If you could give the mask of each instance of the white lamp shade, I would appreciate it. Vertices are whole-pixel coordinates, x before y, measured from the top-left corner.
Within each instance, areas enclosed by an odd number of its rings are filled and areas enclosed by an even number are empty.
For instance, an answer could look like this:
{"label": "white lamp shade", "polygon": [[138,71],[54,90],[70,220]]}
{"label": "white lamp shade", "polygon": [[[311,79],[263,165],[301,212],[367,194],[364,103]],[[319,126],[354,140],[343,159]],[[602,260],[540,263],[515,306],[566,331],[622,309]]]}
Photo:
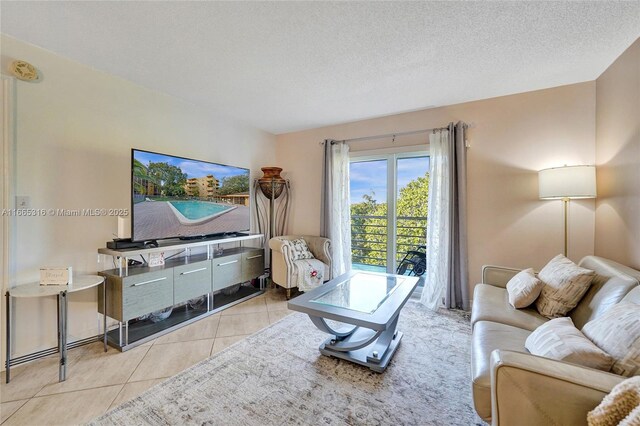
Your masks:
{"label": "white lamp shade", "polygon": [[539,199],[562,199],[564,198],[575,199],[596,198],[596,171],[595,166],[586,166],[568,166],[546,169],[539,171]]}

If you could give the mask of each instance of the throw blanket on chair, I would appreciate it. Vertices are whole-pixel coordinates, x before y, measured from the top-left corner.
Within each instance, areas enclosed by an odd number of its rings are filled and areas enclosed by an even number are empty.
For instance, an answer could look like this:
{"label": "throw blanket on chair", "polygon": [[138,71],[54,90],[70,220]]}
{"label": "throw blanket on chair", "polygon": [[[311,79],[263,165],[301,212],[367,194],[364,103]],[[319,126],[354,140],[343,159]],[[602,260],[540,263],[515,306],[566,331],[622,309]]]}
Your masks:
{"label": "throw blanket on chair", "polygon": [[598,406],[588,413],[587,420],[589,426],[635,426],[640,425],[640,376],[635,376],[620,383],[613,388],[610,394],[606,396]]}
{"label": "throw blanket on chair", "polygon": [[296,281],[299,291],[304,292],[311,290],[319,286],[323,283],[323,278],[325,266],[324,263],[317,259],[303,259],[294,261],[294,275],[296,275]]}

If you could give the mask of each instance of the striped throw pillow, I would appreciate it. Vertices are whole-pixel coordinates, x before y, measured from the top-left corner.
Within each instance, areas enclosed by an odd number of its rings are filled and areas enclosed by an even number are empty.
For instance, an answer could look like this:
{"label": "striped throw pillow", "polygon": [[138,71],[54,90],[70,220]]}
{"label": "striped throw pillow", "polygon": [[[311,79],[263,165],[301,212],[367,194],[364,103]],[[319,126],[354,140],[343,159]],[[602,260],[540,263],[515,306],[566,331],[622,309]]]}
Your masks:
{"label": "striped throw pillow", "polygon": [[568,316],[551,320],[540,326],[526,339],[525,346],[532,354],[573,363],[605,371],[609,371],[613,365],[614,359],[588,339],[581,331],[576,328]]}
{"label": "striped throw pillow", "polygon": [[623,376],[629,377],[640,374],[640,305],[626,302],[620,302],[610,308],[597,318],[588,322],[581,331],[599,347],[611,354],[615,361],[612,368],[612,372]]}
{"label": "striped throw pillow", "polygon": [[548,318],[556,318],[564,316],[577,305],[590,286],[596,272],[578,266],[563,255],[557,255],[539,272],[538,277],[544,284],[539,297],[536,301],[536,307],[539,313]]}
{"label": "striped throw pillow", "polygon": [[528,307],[530,305],[537,299],[545,283],[536,278],[533,268],[528,268],[515,275],[506,285],[509,303],[514,307],[519,309]]}

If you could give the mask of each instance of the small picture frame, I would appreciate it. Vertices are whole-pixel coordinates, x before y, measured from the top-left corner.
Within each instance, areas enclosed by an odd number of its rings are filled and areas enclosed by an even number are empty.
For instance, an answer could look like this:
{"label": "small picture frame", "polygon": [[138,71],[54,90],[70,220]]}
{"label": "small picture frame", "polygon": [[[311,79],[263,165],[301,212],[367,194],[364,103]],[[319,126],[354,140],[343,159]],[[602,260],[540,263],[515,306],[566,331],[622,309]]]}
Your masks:
{"label": "small picture frame", "polygon": [[46,286],[53,285],[51,286],[67,285],[71,285],[73,276],[72,273],[72,266],[66,267],[40,267],[40,286]]}
{"label": "small picture frame", "polygon": [[165,264],[164,252],[159,252],[161,253],[150,253],[149,256],[148,263],[149,267],[152,267],[161,266]]}

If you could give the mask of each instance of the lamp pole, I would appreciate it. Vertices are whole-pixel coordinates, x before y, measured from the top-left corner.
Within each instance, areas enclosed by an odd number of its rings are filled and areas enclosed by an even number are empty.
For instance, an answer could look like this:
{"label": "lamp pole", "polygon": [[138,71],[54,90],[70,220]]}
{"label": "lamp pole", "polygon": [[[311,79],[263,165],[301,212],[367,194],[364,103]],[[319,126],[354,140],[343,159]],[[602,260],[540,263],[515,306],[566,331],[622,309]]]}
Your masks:
{"label": "lamp pole", "polygon": [[562,197],[564,216],[564,256],[568,258],[568,207],[570,199],[571,198],[565,197],[563,199]]}

